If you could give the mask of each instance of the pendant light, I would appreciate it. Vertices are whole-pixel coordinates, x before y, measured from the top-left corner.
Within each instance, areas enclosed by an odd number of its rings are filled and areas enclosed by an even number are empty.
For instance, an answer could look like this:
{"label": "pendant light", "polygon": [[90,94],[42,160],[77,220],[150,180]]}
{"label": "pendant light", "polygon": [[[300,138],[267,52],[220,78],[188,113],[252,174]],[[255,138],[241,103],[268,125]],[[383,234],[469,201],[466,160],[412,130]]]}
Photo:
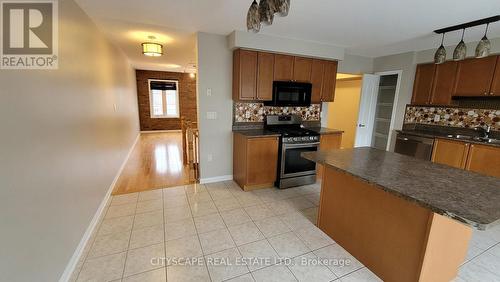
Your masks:
{"label": "pendant light", "polygon": [[453,60],[458,61],[465,59],[467,50],[466,45],[463,40],[465,32],[465,29],[463,29],[461,41],[459,43],[456,47],[453,54]]}
{"label": "pendant light", "polygon": [[260,25],[261,27],[259,12],[259,6],[256,1],[257,0],[254,0],[249,9],[247,15],[247,27],[248,31],[251,31],[256,33],[260,31]]}
{"label": "pendant light", "polygon": [[273,22],[274,17],[274,13],[271,9],[271,4],[270,6],[269,2],[274,0],[260,0],[258,7],[259,14],[260,18],[260,22],[265,25],[271,25]]}
{"label": "pendant light", "polygon": [[475,57],[478,58],[483,58],[489,56],[491,48],[491,44],[488,38],[487,37],[487,33],[489,25],[489,22],[486,26],[486,28],[485,33],[483,37],[479,42],[476,48],[475,53]]}
{"label": "pendant light", "polygon": [[288,15],[290,7],[290,0],[274,0],[274,12],[278,14],[280,16],[284,17]]}
{"label": "pendant light", "polygon": [[446,60],[446,50],[443,44],[444,43],[444,39],[445,33],[442,34],[442,39],[440,47],[437,50],[434,56],[434,60],[435,64],[441,64],[445,62]]}

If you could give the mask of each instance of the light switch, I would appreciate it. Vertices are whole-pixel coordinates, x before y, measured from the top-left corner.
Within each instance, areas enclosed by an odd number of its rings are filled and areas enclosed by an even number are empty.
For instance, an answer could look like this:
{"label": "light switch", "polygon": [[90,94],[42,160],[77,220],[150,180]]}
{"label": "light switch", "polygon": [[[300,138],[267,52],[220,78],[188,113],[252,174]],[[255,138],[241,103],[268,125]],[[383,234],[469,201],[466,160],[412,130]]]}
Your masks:
{"label": "light switch", "polygon": [[211,88],[207,88],[206,94],[208,95],[206,96],[211,96],[212,94],[212,89]]}
{"label": "light switch", "polygon": [[206,118],[209,120],[216,120],[217,118],[217,112],[207,112],[206,114]]}

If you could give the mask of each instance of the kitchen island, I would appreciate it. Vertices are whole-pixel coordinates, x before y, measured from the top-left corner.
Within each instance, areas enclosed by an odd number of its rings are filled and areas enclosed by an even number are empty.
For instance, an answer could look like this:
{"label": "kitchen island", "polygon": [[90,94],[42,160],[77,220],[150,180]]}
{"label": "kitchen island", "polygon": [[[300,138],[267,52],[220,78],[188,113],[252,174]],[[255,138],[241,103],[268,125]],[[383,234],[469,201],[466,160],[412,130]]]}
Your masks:
{"label": "kitchen island", "polygon": [[472,233],[472,228],[483,230],[499,222],[500,216],[500,179],[481,175],[393,153],[370,148],[348,149],[303,153],[302,156],[324,166],[318,220],[318,226],[322,230],[381,278],[385,281],[449,281],[455,278],[458,268],[465,258]]}

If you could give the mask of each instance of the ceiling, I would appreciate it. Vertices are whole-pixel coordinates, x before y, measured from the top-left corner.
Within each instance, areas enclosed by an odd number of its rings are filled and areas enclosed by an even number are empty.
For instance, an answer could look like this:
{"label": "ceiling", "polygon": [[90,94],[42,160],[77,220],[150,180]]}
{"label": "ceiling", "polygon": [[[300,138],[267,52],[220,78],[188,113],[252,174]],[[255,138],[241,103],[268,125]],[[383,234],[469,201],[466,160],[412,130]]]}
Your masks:
{"label": "ceiling", "polygon": [[[405,52],[421,50],[438,47],[441,36],[433,34],[432,30],[495,15],[500,13],[500,1],[496,0],[421,0],[417,1],[383,0],[374,1],[366,0],[292,0],[290,14],[285,18],[275,17],[273,26],[264,26],[260,32],[264,34],[318,42],[344,47],[347,53],[375,57]],[[76,0],[79,5],[90,15],[101,29],[126,52],[134,66],[183,71],[187,64],[195,62],[195,32],[200,31],[225,35],[235,30],[246,30],[246,16],[251,0],[107,0]],[[159,58],[147,58],[140,53],[140,43],[146,40],[149,33],[155,33],[165,38],[166,55]],[[483,36],[484,26],[467,30],[465,42],[476,41]],[[447,35],[444,45],[454,45],[460,40],[460,31]],[[489,38],[500,37],[500,22],[490,25]],[[138,33],[131,37],[133,30]],[[171,68],[178,64],[179,68]]]}

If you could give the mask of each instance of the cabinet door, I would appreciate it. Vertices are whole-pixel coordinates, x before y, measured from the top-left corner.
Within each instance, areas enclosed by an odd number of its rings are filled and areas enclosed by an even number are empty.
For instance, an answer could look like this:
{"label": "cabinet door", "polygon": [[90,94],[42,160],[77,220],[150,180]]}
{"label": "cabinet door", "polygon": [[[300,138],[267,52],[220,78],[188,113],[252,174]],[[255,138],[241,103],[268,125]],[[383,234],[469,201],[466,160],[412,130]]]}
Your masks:
{"label": "cabinet door", "polygon": [[310,82],[311,78],[312,63],[312,59],[299,57],[295,57],[294,59],[293,74],[293,80],[301,82]]}
{"label": "cabinet door", "polygon": [[500,148],[491,146],[472,144],[470,148],[467,160],[466,167],[467,170],[472,171],[486,175],[497,177],[500,177]]}
{"label": "cabinet door", "polygon": [[312,89],[311,102],[314,103],[320,103],[321,101],[321,96],[323,81],[325,65],[325,61],[316,59],[314,59],[312,63],[311,76]]}
{"label": "cabinet door", "polygon": [[476,58],[466,59],[458,63],[457,74],[453,94],[453,96],[489,96],[492,81],[496,65],[497,57],[493,56],[479,59]]}
{"label": "cabinet door", "polygon": [[240,100],[256,100],[257,86],[257,52],[253,51],[243,50],[236,50],[234,54],[233,71],[233,98]]}
{"label": "cabinet door", "polygon": [[332,102],[334,101],[336,81],[337,69],[337,61],[325,61],[325,67],[324,72],[322,89],[321,96],[321,100],[324,102]]}
{"label": "cabinet door", "polygon": [[435,70],[435,64],[419,64],[417,66],[414,83],[412,100],[412,104],[429,104],[430,100],[432,86]]}
{"label": "cabinet door", "polygon": [[294,57],[292,56],[276,54],[275,56],[274,63],[274,81],[289,81],[293,80],[293,67]]}
{"label": "cabinet door", "polygon": [[451,98],[456,75],[457,67],[458,63],[454,61],[449,61],[442,64],[436,65],[431,95],[431,99],[430,103],[434,105],[449,105],[451,102]]}
{"label": "cabinet door", "polygon": [[258,64],[257,87],[257,99],[265,101],[268,100],[272,100],[273,79],[274,67],[274,54],[268,53],[258,52]]}
{"label": "cabinet door", "polygon": [[[339,149],[341,148],[342,134],[325,134],[320,136],[320,144],[319,149],[322,151],[328,150]],[[316,167],[317,173],[317,179],[321,179],[323,174],[323,165],[318,164]]]}
{"label": "cabinet door", "polygon": [[256,138],[248,139],[247,150],[247,185],[260,185],[275,183],[277,173],[278,151],[278,137],[269,138],[266,137],[262,138]]}
{"label": "cabinet door", "polygon": [[500,56],[497,56],[497,61],[493,79],[491,87],[490,92],[489,94],[492,96],[500,96]]}
{"label": "cabinet door", "polygon": [[436,163],[442,164],[458,168],[464,169],[468,154],[469,144],[464,142],[456,141],[441,139],[435,139],[432,155],[432,161]]}

